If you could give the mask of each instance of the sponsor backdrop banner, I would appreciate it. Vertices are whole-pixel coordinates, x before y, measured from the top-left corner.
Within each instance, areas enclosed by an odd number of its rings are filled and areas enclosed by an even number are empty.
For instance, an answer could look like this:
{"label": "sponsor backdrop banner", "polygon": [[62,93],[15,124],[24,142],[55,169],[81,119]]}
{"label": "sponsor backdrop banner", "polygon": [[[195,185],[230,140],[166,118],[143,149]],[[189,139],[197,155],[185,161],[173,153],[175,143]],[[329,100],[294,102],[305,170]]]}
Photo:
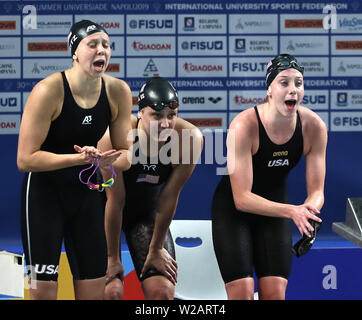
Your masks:
{"label": "sponsor backdrop banner", "polygon": [[[66,40],[71,24],[82,19],[91,19],[104,26],[110,34],[113,53],[108,74],[127,80],[132,90],[135,111],[137,92],[147,77],[159,75],[169,78],[180,93],[180,116],[199,126],[205,137],[205,149],[192,177],[182,192],[176,214],[176,219],[209,219],[213,193],[226,167],[225,137],[231,120],[241,111],[264,102],[266,94],[265,75],[267,62],[278,53],[289,53],[295,55],[305,68],[305,96],[302,104],[318,113],[328,126],[329,138],[327,159],[326,198],[322,214],[324,223],[320,234],[326,237],[335,236],[330,228],[333,221],[344,221],[346,197],[361,197],[362,164],[362,4],[357,1],[334,1],[335,11],[324,7],[328,4],[315,1],[206,1],[114,1],[0,1],[0,140],[2,165],[0,203],[0,238],[20,241],[19,220],[22,173],[17,170],[16,163],[17,142],[21,115],[28,96],[34,85],[44,77],[71,67],[72,62]],[[300,204],[305,200],[305,162],[301,161],[289,178],[289,198],[291,203]]]}

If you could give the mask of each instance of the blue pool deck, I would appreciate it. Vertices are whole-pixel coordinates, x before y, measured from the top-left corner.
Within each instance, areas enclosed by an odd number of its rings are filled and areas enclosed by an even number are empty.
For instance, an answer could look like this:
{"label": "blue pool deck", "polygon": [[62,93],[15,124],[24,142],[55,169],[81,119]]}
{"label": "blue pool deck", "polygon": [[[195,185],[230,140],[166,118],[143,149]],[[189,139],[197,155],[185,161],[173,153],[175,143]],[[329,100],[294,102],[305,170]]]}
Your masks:
{"label": "blue pool deck", "polygon": [[[286,298],[290,300],[362,300],[362,249],[350,242],[338,236],[333,237],[317,239],[309,253],[299,258],[293,256],[293,260],[291,274],[288,283]],[[23,249],[20,241],[0,240],[0,251],[4,250],[15,253],[23,254]],[[125,257],[124,263],[127,261],[126,269],[131,270],[133,267],[129,254],[127,245],[122,242],[122,256]],[[14,297],[2,296],[0,294],[0,299],[5,300],[11,299]],[[293,239],[294,244],[298,239]]]}

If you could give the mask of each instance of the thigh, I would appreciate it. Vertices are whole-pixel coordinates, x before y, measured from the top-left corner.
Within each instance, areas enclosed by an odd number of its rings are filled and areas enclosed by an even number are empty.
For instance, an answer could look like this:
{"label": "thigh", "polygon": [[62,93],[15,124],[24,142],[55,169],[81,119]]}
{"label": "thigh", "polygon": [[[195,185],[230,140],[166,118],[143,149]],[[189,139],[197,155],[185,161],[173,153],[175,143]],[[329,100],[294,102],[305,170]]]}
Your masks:
{"label": "thigh", "polygon": [[216,191],[213,199],[212,208],[212,233],[214,249],[221,274],[225,283],[244,278],[253,276],[252,245],[252,241],[250,227],[248,219],[248,214],[236,210],[232,197],[226,193]]}
{"label": "thigh", "polygon": [[275,276],[283,278],[287,280],[290,274],[292,259],[292,241],[291,224],[289,219],[261,216],[257,216],[258,221],[254,226],[253,234],[254,252],[254,264],[257,277]]}
{"label": "thigh", "polygon": [[63,236],[64,216],[59,198],[55,187],[51,184],[51,180],[47,178],[47,174],[43,173],[29,173],[24,176],[22,194],[21,217],[21,226],[22,240],[27,267],[30,276],[33,280],[52,281],[57,281],[59,261]]}
{"label": "thigh", "polygon": [[[123,227],[129,249],[136,272],[139,278],[145,261],[148,254],[150,244],[154,230],[154,213],[150,212],[148,214],[146,211],[142,219],[138,214],[138,221],[133,221],[133,223]],[[175,251],[173,241],[170,231],[168,229],[166,236],[164,244],[164,248],[167,250],[171,257],[175,259]],[[156,269],[152,268],[142,275],[141,281],[142,281],[152,276],[161,275],[163,274]]]}
{"label": "thigh", "polygon": [[97,191],[87,190],[80,190],[74,193],[74,198],[72,201],[80,202],[82,204],[77,211],[72,216],[67,218],[65,228],[65,246],[70,266],[74,279],[78,280],[93,279],[104,277],[106,273],[107,261],[107,251],[104,222],[104,201],[101,194]]}

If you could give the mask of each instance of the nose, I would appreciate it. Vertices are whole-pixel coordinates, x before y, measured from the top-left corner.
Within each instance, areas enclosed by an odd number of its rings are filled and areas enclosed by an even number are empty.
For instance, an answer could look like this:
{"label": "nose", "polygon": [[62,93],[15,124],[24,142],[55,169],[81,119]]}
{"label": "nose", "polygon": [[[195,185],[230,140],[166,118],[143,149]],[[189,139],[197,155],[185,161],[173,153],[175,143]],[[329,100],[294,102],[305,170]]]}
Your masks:
{"label": "nose", "polygon": [[169,122],[167,118],[162,118],[160,124],[161,128],[164,129],[168,128],[170,126]]}
{"label": "nose", "polygon": [[97,46],[97,54],[105,54],[105,49],[102,43],[99,43]]}
{"label": "nose", "polygon": [[291,83],[289,87],[289,93],[292,94],[296,94],[297,90],[296,91],[296,87],[294,83]]}

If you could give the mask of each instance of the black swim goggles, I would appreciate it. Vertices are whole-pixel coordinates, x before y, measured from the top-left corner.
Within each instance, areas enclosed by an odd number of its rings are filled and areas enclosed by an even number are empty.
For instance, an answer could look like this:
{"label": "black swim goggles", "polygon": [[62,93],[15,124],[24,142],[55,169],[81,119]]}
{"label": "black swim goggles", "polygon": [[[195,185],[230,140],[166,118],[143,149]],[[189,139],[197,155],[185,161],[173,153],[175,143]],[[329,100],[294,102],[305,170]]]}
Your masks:
{"label": "black swim goggles", "polygon": [[160,111],[167,107],[168,107],[173,110],[178,108],[179,106],[179,102],[177,101],[171,101],[173,102],[168,102],[166,103],[162,102],[151,105],[148,105],[148,106],[157,111]]}
{"label": "black swim goggles", "polygon": [[317,236],[317,232],[319,231],[321,227],[321,223],[311,219],[307,219],[312,226],[314,230],[311,232],[310,231],[311,235],[310,237],[305,234],[304,233],[302,237],[292,248],[292,253],[294,253],[298,258],[309,252],[312,246],[315,241]]}
{"label": "black swim goggles", "polygon": [[299,64],[296,60],[289,60],[283,59],[285,60],[281,60],[276,63],[271,64],[271,66],[269,66],[268,70],[285,70],[291,68],[293,68],[299,71],[303,74],[304,72],[304,67]]}

